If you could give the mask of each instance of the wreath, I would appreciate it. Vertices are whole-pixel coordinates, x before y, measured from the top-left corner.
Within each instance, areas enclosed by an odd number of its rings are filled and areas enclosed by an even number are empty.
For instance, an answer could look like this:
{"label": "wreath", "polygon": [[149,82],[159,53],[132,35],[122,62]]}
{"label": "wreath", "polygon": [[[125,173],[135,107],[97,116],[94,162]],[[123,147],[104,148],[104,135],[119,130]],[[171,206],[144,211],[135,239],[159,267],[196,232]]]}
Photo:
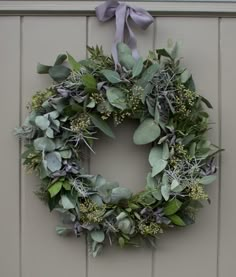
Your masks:
{"label": "wreath", "polygon": [[[215,180],[216,167],[214,159],[219,149],[208,140],[209,116],[203,105],[212,108],[210,102],[196,92],[191,74],[185,69],[177,56],[177,44],[172,48],[152,50],[146,59],[134,59],[130,49],[125,43],[118,43],[117,48],[119,65],[115,66],[112,58],[104,54],[101,47],[88,47],[89,58],[78,62],[68,53],[58,56],[53,66],[38,64],[38,73],[48,73],[54,81],[51,87],[33,94],[29,114],[22,126],[16,129],[16,134],[24,139],[26,149],[22,156],[26,170],[36,172],[41,181],[37,194],[49,207],[50,211],[58,211],[61,215],[63,225],[55,228],[59,235],[74,235],[78,237],[86,233],[92,255],[95,256],[100,252],[107,241],[111,244],[117,243],[122,247],[129,245],[141,245],[143,241],[155,246],[156,238],[167,229],[192,224],[196,213],[202,206],[202,201],[210,201],[205,187]],[[111,125],[116,126],[123,123],[127,119],[132,119],[140,123],[133,136],[133,142],[138,145],[150,144],[151,148],[149,156],[150,170],[145,180],[140,180],[144,185],[143,190],[134,195],[128,188],[120,187],[118,183],[108,181],[101,175],[94,176],[83,168],[87,150],[94,154],[93,144],[100,131],[113,138],[114,136]]]}

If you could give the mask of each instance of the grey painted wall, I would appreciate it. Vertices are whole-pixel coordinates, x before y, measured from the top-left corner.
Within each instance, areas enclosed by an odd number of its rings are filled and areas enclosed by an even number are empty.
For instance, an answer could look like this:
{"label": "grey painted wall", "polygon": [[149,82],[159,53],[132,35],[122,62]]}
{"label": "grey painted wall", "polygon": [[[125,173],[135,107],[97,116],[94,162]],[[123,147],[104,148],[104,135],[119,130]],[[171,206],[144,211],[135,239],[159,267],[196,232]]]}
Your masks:
{"label": "grey painted wall", "polygon": [[[107,249],[102,256],[95,259],[88,256],[84,239],[66,239],[56,236],[54,228],[57,223],[57,216],[49,213],[33,193],[38,182],[37,178],[26,174],[20,165],[19,154],[22,148],[12,134],[12,129],[23,120],[27,112],[25,108],[33,92],[50,84],[49,78],[36,74],[35,68],[38,61],[45,63],[53,63],[56,54],[67,51],[79,58],[85,57],[85,46],[99,44],[109,53],[114,33],[114,23],[99,24],[95,17],[77,16],[40,16],[0,16],[0,57],[1,63],[0,72],[1,96],[0,107],[1,129],[0,144],[1,156],[0,217],[1,221],[0,236],[0,277],[62,277],[66,276],[93,277],[127,276],[146,277],[200,277],[234,277],[236,246],[235,199],[236,187],[234,183],[236,176],[234,168],[236,151],[235,143],[236,135],[234,119],[236,115],[235,103],[236,99],[235,87],[236,71],[235,67],[236,53],[236,18],[212,17],[155,17],[155,23],[145,34],[137,30],[137,34],[140,52],[144,54],[153,47],[164,47],[168,39],[182,41],[182,52],[185,64],[192,70],[199,92],[209,98],[215,107],[211,114],[212,121],[215,122],[214,129],[210,134],[214,142],[221,145],[226,149],[219,161],[221,168],[217,182],[209,188],[212,204],[205,207],[200,213],[196,224],[183,230],[168,232],[160,239],[158,250],[142,249]],[[118,139],[113,142],[105,138],[96,144],[96,155],[91,160],[90,168],[93,173],[100,172],[109,179],[118,181],[136,191],[142,188],[144,177],[148,167],[147,162],[148,148],[132,146],[131,137],[134,126],[129,123],[116,131]]]}

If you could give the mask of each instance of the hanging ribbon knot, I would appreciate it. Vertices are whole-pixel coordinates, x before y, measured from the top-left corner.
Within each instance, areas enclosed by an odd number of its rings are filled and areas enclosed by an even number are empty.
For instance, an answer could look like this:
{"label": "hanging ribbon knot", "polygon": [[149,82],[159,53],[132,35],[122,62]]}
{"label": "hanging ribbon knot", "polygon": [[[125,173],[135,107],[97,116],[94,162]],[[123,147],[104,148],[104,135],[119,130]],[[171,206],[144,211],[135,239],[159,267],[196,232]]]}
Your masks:
{"label": "hanging ribbon knot", "polygon": [[104,22],[108,21],[114,17],[116,17],[116,31],[114,40],[112,48],[112,55],[116,66],[118,62],[117,44],[120,42],[125,42],[129,46],[132,51],[132,54],[135,59],[139,58],[137,47],[137,42],[133,31],[130,26],[130,18],[134,24],[144,30],[154,21],[152,16],[148,12],[141,8],[137,7],[132,7],[124,3],[121,3],[116,0],[109,0],[104,3],[100,5],[96,8],[96,15],[99,21]]}

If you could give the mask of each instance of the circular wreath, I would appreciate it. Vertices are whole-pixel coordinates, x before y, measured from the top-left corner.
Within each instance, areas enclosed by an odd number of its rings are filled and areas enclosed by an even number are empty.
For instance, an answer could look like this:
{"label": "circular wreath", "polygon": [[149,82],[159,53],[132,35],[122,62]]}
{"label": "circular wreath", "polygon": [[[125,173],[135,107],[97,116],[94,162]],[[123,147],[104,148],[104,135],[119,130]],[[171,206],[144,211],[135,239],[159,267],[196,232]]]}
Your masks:
{"label": "circular wreath", "polygon": [[[48,204],[50,211],[55,210],[61,214],[63,225],[56,228],[58,235],[73,234],[78,237],[83,233],[87,234],[91,253],[95,256],[101,251],[106,240],[111,243],[116,242],[122,247],[126,245],[140,245],[144,240],[154,246],[156,239],[165,229],[193,224],[197,210],[202,207],[201,200],[209,200],[205,186],[214,181],[216,169],[214,159],[218,149],[207,139],[206,134],[209,126],[207,113],[203,108],[203,102],[208,108],[212,108],[210,103],[196,92],[192,77],[182,65],[177,55],[177,44],[171,49],[160,49],[150,52],[146,60],[134,59],[128,46],[122,43],[117,45],[119,64],[116,69],[112,59],[104,54],[101,47],[87,48],[90,55],[88,59],[77,62],[70,54],[58,56],[53,66],[38,64],[38,73],[48,73],[55,82],[48,88],[33,95],[30,107],[30,113],[22,127],[16,129],[16,134],[25,139],[26,149],[23,154],[24,164],[29,171],[33,170],[39,175],[41,182],[37,195]],[[101,175],[94,176],[82,169],[86,148],[93,152],[93,143],[100,131],[113,138],[113,133],[109,125],[120,125],[127,117],[140,122],[133,136],[134,143],[138,145],[151,144],[149,159],[151,169],[146,178],[144,189],[136,194],[114,182],[108,182]]]}

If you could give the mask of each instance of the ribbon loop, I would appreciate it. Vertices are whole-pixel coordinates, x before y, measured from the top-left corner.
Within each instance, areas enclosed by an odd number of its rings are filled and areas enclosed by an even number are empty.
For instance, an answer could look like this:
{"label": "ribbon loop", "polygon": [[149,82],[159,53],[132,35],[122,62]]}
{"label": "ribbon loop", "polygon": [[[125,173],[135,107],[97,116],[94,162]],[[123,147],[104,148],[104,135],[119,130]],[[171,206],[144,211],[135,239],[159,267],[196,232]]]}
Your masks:
{"label": "ribbon loop", "polygon": [[133,22],[133,23],[143,30],[147,29],[150,24],[154,21],[152,16],[148,12],[141,8],[137,7],[132,7],[124,3],[121,3],[116,0],[109,0],[99,5],[96,9],[96,15],[99,21],[104,22],[110,20],[114,17],[116,17],[116,31],[114,40],[112,48],[112,54],[116,67],[118,63],[117,43],[121,42],[125,42],[129,46],[132,51],[132,54],[135,59],[139,58],[137,47],[137,41],[135,35],[130,26],[129,22],[130,18]]}

